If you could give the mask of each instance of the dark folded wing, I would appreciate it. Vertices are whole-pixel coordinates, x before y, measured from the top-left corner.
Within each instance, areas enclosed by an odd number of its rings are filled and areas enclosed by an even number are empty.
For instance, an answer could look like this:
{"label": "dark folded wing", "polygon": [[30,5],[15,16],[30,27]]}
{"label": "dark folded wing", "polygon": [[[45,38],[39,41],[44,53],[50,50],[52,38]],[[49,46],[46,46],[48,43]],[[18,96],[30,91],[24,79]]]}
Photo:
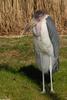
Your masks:
{"label": "dark folded wing", "polygon": [[46,20],[48,20],[46,22],[47,26],[50,39],[53,46],[54,54],[55,59],[56,57],[56,62],[54,66],[54,67],[58,66],[59,62],[58,64],[59,54],[59,35],[57,31],[54,23],[50,16],[49,17],[48,16]]}
{"label": "dark folded wing", "polygon": [[54,56],[57,57],[59,53],[59,35],[57,31],[54,23],[50,16],[46,19],[48,21],[46,22],[49,34],[50,39],[53,46],[54,52]]}

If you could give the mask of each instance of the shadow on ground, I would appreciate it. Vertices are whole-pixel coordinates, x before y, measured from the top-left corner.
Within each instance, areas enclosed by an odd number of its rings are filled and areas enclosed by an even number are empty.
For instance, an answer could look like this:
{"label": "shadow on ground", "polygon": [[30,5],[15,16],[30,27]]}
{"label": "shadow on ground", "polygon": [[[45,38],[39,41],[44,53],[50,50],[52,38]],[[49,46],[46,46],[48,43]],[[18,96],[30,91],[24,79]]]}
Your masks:
{"label": "shadow on ground", "polygon": [[[27,65],[29,66],[25,66],[22,68],[20,68],[19,72],[22,74],[26,75],[29,79],[33,80],[33,82],[35,82],[42,90],[42,75],[41,71],[40,71],[32,65]],[[57,95],[59,94],[54,93],[50,93],[50,88],[47,84],[46,86],[46,92],[47,90],[46,95],[52,100],[65,100],[61,98]],[[45,74],[45,78],[46,84],[50,83],[50,81],[49,74]]]}
{"label": "shadow on ground", "polygon": [[12,67],[7,64],[0,64],[0,71],[4,70],[7,71],[8,71],[14,74],[18,73],[18,69],[17,71],[16,68]]}
{"label": "shadow on ground", "polygon": [[19,72],[22,74],[26,75],[28,78],[32,80],[38,84],[41,84],[42,79],[41,81],[42,78],[40,77],[42,77],[41,74],[41,72],[36,68],[32,65],[27,65],[29,66],[25,66],[21,68],[20,68]]}
{"label": "shadow on ground", "polygon": [[[27,76],[31,81],[32,79],[34,83],[35,82],[41,89],[42,87],[42,73],[36,68],[32,65],[24,66],[19,69],[20,70],[13,69],[15,68],[10,67],[6,64],[2,64],[1,66],[0,64],[0,71],[3,70],[8,71],[14,74],[17,74],[18,72],[18,74]],[[46,95],[52,100],[65,100],[61,98],[57,95],[59,94],[53,93],[55,94],[48,92],[50,91],[50,87],[46,87],[46,91],[47,91]],[[46,83],[46,84],[49,83],[50,78],[49,80],[49,74],[44,76],[46,77],[45,78],[47,82]]]}
{"label": "shadow on ground", "polygon": [[[40,85],[42,84],[42,72],[37,69],[34,65],[27,65],[29,66],[25,66],[21,68],[20,68],[19,72],[22,73],[35,82]],[[45,74],[45,80],[46,84],[50,83],[50,80],[49,73],[47,74]]]}
{"label": "shadow on ground", "polygon": [[62,98],[56,93],[48,93],[47,96],[50,96],[48,97],[52,100],[66,100]]}

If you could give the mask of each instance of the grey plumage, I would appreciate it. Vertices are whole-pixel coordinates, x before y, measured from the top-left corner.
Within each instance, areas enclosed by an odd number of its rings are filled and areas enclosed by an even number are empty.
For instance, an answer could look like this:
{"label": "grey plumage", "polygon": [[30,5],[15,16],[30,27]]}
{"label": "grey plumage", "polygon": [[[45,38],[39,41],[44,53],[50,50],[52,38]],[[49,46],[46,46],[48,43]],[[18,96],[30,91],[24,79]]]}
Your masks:
{"label": "grey plumage", "polygon": [[59,35],[57,31],[54,23],[51,17],[49,15],[46,20],[48,20],[46,22],[49,34],[50,39],[53,46],[54,54],[54,56],[56,60],[54,61],[56,61],[53,67],[53,71],[54,71],[58,70],[59,66]]}

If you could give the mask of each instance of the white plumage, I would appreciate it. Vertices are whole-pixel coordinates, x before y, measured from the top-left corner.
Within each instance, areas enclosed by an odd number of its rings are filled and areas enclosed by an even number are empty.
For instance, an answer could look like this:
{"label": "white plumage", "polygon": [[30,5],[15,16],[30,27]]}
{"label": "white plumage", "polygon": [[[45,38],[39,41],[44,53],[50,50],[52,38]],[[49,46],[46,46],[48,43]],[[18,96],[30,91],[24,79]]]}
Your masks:
{"label": "white plumage", "polygon": [[46,18],[48,17],[45,16],[40,23],[36,24],[38,25],[32,30],[35,32],[36,35],[37,29],[39,26],[39,24],[41,29],[40,32],[40,36],[36,37],[35,35],[34,37],[34,41],[36,56],[36,61],[38,62],[36,62],[38,66],[38,68],[42,71],[43,69],[44,73],[47,73],[49,69],[50,57],[51,55],[51,58],[54,58],[53,51],[53,46],[52,45],[49,37],[47,28],[46,23]]}

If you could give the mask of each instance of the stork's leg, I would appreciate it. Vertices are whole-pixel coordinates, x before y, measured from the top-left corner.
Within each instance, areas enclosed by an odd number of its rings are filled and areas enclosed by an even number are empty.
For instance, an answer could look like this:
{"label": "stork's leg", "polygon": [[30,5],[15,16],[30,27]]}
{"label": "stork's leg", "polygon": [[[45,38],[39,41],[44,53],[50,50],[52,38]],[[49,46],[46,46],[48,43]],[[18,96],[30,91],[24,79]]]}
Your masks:
{"label": "stork's leg", "polygon": [[50,76],[51,88],[51,92],[54,92],[53,88],[52,77],[52,60],[50,56]]}
{"label": "stork's leg", "polygon": [[42,81],[43,89],[42,93],[43,93],[47,92],[45,90],[45,83],[44,76],[44,72],[42,70]]}

